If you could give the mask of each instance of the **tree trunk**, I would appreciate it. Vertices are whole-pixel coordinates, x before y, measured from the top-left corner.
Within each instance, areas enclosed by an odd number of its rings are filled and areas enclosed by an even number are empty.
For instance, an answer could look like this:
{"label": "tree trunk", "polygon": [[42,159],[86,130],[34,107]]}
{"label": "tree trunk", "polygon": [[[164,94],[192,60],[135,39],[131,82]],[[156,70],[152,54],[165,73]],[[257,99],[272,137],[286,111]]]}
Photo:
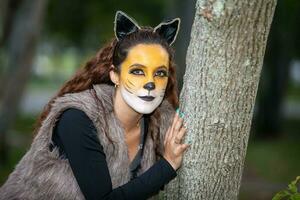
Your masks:
{"label": "tree trunk", "polygon": [[21,4],[23,0],[0,0],[0,6],[1,24],[1,32],[2,30],[0,37],[0,47],[3,47],[9,36],[12,30],[12,28],[15,15],[16,17],[16,12]]}
{"label": "tree trunk", "polygon": [[6,134],[7,131],[16,116],[20,101],[28,79],[29,79],[31,71],[34,52],[42,23],[43,15],[47,0],[24,0],[18,11],[10,34],[8,38],[8,69],[3,79],[5,79],[0,105],[0,163],[5,163],[7,155]]}
{"label": "tree trunk", "polygon": [[193,144],[185,154],[183,163],[178,172],[178,176],[167,185],[163,194],[164,199],[198,199],[210,200],[227,199],[237,199],[239,190],[250,129],[255,101],[267,39],[277,0],[198,0],[196,4],[196,11],[191,34],[191,39],[186,58],[187,65],[184,80],[183,88],[180,95],[180,109],[184,112],[188,130],[184,143],[189,141]]}

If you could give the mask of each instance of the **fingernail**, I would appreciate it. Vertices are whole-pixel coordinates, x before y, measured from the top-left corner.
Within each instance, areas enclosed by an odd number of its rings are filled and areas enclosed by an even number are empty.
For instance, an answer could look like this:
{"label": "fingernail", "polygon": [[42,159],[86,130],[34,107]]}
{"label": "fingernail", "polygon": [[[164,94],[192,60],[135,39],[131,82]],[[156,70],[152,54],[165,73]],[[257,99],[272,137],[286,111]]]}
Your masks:
{"label": "fingernail", "polygon": [[184,117],[184,113],[182,112],[181,111],[179,115],[182,119]]}
{"label": "fingernail", "polygon": [[180,114],[179,113],[179,106],[176,110],[176,113]]}

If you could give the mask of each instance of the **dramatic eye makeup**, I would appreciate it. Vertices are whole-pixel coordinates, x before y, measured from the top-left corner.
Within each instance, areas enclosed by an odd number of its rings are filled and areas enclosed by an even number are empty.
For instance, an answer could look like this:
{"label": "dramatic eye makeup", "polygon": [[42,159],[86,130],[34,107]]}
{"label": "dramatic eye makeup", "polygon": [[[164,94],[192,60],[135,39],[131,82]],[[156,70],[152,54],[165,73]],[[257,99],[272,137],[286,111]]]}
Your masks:
{"label": "dramatic eye makeup", "polygon": [[[132,65],[128,68],[133,68],[129,70],[130,75],[131,74],[138,75],[145,75],[145,74],[142,68],[146,68],[147,67],[141,64],[136,63]],[[156,71],[154,76],[163,77],[167,77],[169,75],[168,72],[167,68],[163,65],[157,68],[160,68]]]}
{"label": "dramatic eye makeup", "polygon": [[138,69],[136,68],[134,69],[130,69],[129,72],[130,74],[139,75],[144,75],[144,73],[142,69]]}
{"label": "dramatic eye makeup", "polygon": [[161,70],[157,70],[155,74],[155,76],[163,77],[167,77],[168,76],[168,72],[166,70],[160,69]]}

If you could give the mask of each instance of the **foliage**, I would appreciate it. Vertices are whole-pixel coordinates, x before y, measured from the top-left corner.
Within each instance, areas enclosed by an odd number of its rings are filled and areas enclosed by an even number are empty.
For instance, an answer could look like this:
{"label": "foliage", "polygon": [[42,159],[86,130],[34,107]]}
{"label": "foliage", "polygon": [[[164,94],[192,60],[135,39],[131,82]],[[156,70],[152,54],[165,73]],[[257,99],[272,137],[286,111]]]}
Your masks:
{"label": "foliage", "polygon": [[289,184],[287,189],[279,192],[271,199],[274,200],[280,200],[284,199],[295,200],[300,200],[300,193],[298,191],[297,184],[300,180],[300,176],[297,176],[296,179]]}
{"label": "foliage", "polygon": [[147,1],[132,0],[131,2],[118,0],[105,1],[93,0],[82,1],[78,0],[66,0],[62,1],[58,0],[53,0],[49,2],[46,18],[45,29],[49,39],[57,41],[61,45],[66,46],[73,45],[81,48],[84,47],[89,47],[98,48],[98,45],[110,39],[113,35],[113,23],[115,12],[118,10],[122,10],[137,20],[140,25],[148,25],[153,26],[158,24],[162,20],[165,2],[157,0]]}

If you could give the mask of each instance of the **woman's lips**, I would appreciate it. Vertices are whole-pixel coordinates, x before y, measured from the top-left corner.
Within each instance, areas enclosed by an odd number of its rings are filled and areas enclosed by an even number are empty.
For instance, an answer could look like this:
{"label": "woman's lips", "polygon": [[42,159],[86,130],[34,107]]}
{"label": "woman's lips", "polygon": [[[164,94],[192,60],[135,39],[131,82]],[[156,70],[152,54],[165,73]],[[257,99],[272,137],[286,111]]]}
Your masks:
{"label": "woman's lips", "polygon": [[140,96],[138,97],[145,101],[151,101],[156,97],[150,96]]}

